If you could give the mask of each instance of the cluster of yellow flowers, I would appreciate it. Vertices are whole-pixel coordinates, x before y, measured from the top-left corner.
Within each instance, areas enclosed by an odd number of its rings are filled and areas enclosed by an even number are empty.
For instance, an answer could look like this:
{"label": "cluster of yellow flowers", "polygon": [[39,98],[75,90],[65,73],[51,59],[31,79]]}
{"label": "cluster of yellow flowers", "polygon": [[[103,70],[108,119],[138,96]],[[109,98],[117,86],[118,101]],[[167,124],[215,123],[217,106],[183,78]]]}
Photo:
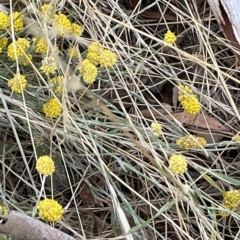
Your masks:
{"label": "cluster of yellow flowers", "polygon": [[0,25],[0,30],[6,30],[10,25],[10,20],[9,16],[5,13],[4,12],[0,12],[0,20],[1,18]]}
{"label": "cluster of yellow flowers", "polygon": [[91,84],[95,81],[98,74],[98,71],[97,66],[99,65],[102,67],[111,67],[116,63],[117,59],[117,55],[109,50],[104,48],[99,42],[93,42],[89,45],[87,55],[85,60],[84,60],[79,64],[79,68],[78,68],[83,77],[83,79],[87,84]]}
{"label": "cluster of yellow flowers", "polygon": [[21,93],[26,87],[27,85],[27,81],[24,75],[18,74],[16,74],[13,78],[8,81],[8,88],[9,86],[12,90],[13,91],[17,93]]}
{"label": "cluster of yellow flowers", "polygon": [[[7,39],[6,35],[8,35],[8,31],[11,32],[12,28],[11,24],[13,21],[13,29],[16,33],[21,31],[22,30],[24,26],[23,19],[23,15],[19,12],[15,11],[9,15],[3,12],[0,12],[0,20],[1,18],[0,25],[0,30],[3,30],[7,32],[4,35],[0,40],[0,52],[2,52],[5,47],[6,47],[8,42],[8,37]],[[8,57],[12,60],[16,61],[18,59],[20,64],[24,65],[25,66],[29,64],[29,60],[33,59],[31,58],[33,57],[29,54],[25,54],[28,49],[30,45],[29,41],[23,38],[17,38],[19,39],[15,42],[11,43],[8,47]]]}
{"label": "cluster of yellow flowers", "polygon": [[86,83],[90,84],[94,82],[95,81],[98,74],[98,71],[96,66],[87,59],[86,59],[84,60],[83,60],[79,66],[79,70],[81,73],[83,77],[83,79]]}
{"label": "cluster of yellow flowers", "polygon": [[52,26],[53,27],[57,28],[60,36],[64,36],[70,33],[72,29],[72,25],[71,22],[65,14],[55,14],[53,19]]}
{"label": "cluster of yellow flowers", "polygon": [[240,142],[240,135],[238,134],[237,134],[232,137],[232,141],[239,142]]}
{"label": "cluster of yellow flowers", "polygon": [[170,157],[169,162],[169,168],[173,173],[178,174],[182,174],[186,172],[187,170],[188,162],[186,158],[181,154],[174,154]]}
{"label": "cluster of yellow flowers", "polygon": [[54,6],[49,4],[43,4],[40,9],[40,13],[42,18],[46,21],[46,20],[50,20],[53,16],[55,12],[55,10],[56,10]]}
{"label": "cluster of yellow flowers", "polygon": [[14,31],[17,32],[21,31],[22,30],[24,25],[23,20],[23,15],[19,12],[14,12],[12,15],[13,20],[14,24]]}
{"label": "cluster of yellow flowers", "polygon": [[52,23],[52,27],[53,27],[57,29],[60,36],[73,35],[77,37],[81,36],[84,30],[84,28],[80,25],[76,23],[71,23],[71,22],[65,14],[55,14]]}
{"label": "cluster of yellow flowers", "polygon": [[183,108],[187,113],[192,114],[197,114],[200,112],[201,108],[201,106],[196,95],[193,92],[188,86],[184,86],[183,85],[179,86],[179,94],[178,99],[180,102]]}
{"label": "cluster of yellow flowers", "polygon": [[40,37],[42,38],[37,39],[39,38],[32,38],[32,42],[36,45],[35,50],[38,53],[44,54],[45,55],[47,53],[48,49],[48,43],[46,38],[44,37]]}
{"label": "cluster of yellow flowers", "polygon": [[18,32],[22,30],[24,25],[23,22],[23,15],[19,12],[16,11],[9,15],[3,12],[0,12],[0,20],[1,18],[0,25],[0,30],[7,30],[11,31],[11,18],[13,21],[13,28],[15,32]]}
{"label": "cluster of yellow flowers", "polygon": [[72,58],[78,58],[79,57],[79,53],[77,48],[75,47],[70,47],[69,49],[68,47],[67,54]]}
{"label": "cluster of yellow flowers", "polygon": [[[222,206],[227,209],[232,211],[236,211],[240,205],[240,191],[238,190],[232,190],[225,192],[223,195],[223,202]],[[220,212],[221,216],[225,217],[229,215],[229,213],[224,211],[222,211]]]}
{"label": "cluster of yellow flowers", "polygon": [[97,66],[98,65],[100,65],[102,67],[111,67],[116,63],[117,59],[117,55],[109,50],[104,48],[99,42],[92,42],[89,46],[86,58],[92,63]]}
{"label": "cluster of yellow flowers", "polygon": [[169,30],[168,30],[166,34],[164,36],[164,41],[169,44],[172,45],[176,42],[177,38],[175,34]]}
{"label": "cluster of yellow flowers", "polygon": [[43,4],[41,7],[40,12],[42,17],[44,21],[51,25],[55,30],[57,30],[59,35],[61,36],[72,35],[77,37],[81,36],[84,30],[83,26],[82,26],[77,23],[71,23],[70,19],[64,14],[63,13],[57,14],[54,12],[56,11],[55,7],[49,4]]}
{"label": "cluster of yellow flowers", "polygon": [[57,94],[62,92],[62,86],[63,76],[58,76],[50,79],[50,84],[53,85],[53,89],[54,93],[55,93]]}
{"label": "cluster of yellow flowers", "polygon": [[41,65],[40,70],[46,74],[46,75],[53,74],[57,71],[58,67],[58,65],[56,60],[54,56],[50,56],[52,57],[45,57],[42,61],[42,67]]}
{"label": "cluster of yellow flowers", "polygon": [[32,60],[32,55],[26,53],[28,50],[30,46],[30,42],[27,39],[23,38],[18,38],[16,42],[15,43],[13,42],[10,44],[9,44],[7,52],[9,58],[14,61],[18,60],[20,64],[25,65],[23,66],[29,65],[31,58]]}
{"label": "cluster of yellow flowers", "polygon": [[52,118],[56,118],[56,117],[60,116],[60,115],[62,111],[62,106],[57,98],[52,98],[52,99],[47,102],[48,103],[43,104],[43,111],[46,117]]}
{"label": "cluster of yellow flowers", "polygon": [[0,217],[6,217],[9,213],[8,209],[3,205],[0,205]]}
{"label": "cluster of yellow flowers", "polygon": [[160,137],[162,134],[162,125],[160,123],[156,122],[152,122],[151,125],[151,126],[153,133],[156,137]]}
{"label": "cluster of yellow flowers", "polygon": [[177,140],[176,144],[182,148],[185,149],[193,149],[200,148],[205,146],[207,142],[206,141],[204,138],[193,135],[187,135],[183,137],[181,137],[181,138]]}
{"label": "cluster of yellow flowers", "polygon": [[0,38],[0,54],[2,52],[5,47],[6,47],[8,42],[8,38],[4,37],[2,38]]}
{"label": "cluster of yellow flowers", "polygon": [[[46,221],[60,221],[64,212],[63,208],[56,200],[52,199],[45,198],[44,200],[40,201],[37,208],[38,208],[40,218],[41,218]],[[36,170],[41,174],[42,174],[46,176],[51,175],[53,174],[55,170],[55,166],[54,162],[51,157],[50,157],[46,155],[38,158],[36,164]]]}

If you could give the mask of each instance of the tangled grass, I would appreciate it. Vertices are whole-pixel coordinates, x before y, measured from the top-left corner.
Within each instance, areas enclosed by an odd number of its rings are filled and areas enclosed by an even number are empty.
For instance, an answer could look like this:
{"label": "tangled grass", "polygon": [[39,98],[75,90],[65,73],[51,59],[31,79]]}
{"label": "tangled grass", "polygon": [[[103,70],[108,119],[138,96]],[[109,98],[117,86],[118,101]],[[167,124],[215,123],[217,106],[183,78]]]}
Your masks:
{"label": "tangled grass", "polygon": [[[35,218],[39,217],[37,209],[40,200],[49,198],[58,201],[65,210],[61,221],[47,223],[79,239],[239,239],[239,219],[238,204],[230,207],[236,196],[226,199],[226,192],[234,190],[239,194],[239,142],[231,139],[239,131],[239,70],[235,60],[234,49],[224,38],[205,1],[174,1],[158,0],[148,5],[145,10],[150,7],[162,13],[162,19],[146,19],[140,14],[145,11],[137,6],[133,11],[127,1],[115,1],[111,0],[95,1],[84,0],[76,1],[50,1],[47,9],[43,1],[29,1],[1,5],[2,12],[10,17],[10,23],[1,29],[1,37],[8,38],[8,44],[1,46],[0,73],[1,161],[1,203],[10,210],[17,210]],[[227,133],[213,131],[208,122],[204,122],[205,128],[186,126],[174,117],[174,113],[182,110],[174,91],[182,85],[189,87],[196,103],[201,104],[201,114],[210,116],[231,130]],[[36,160],[42,156],[51,156],[55,164],[55,172],[50,176],[43,176],[36,171]],[[208,137],[206,146],[193,142],[189,145],[197,148],[183,149],[177,143],[177,139],[192,134]],[[174,174],[169,167],[169,158],[176,153],[184,158],[184,170]],[[178,41],[167,44],[163,38],[169,30],[176,35]],[[104,58],[87,48],[95,42],[101,44],[99,51]],[[164,12],[176,16],[176,21],[166,21]],[[157,135],[151,127],[153,122],[162,133]],[[16,19],[12,16],[15,11],[22,12]],[[15,74],[21,74],[28,82],[22,80]],[[171,121],[166,115],[173,116]]]}

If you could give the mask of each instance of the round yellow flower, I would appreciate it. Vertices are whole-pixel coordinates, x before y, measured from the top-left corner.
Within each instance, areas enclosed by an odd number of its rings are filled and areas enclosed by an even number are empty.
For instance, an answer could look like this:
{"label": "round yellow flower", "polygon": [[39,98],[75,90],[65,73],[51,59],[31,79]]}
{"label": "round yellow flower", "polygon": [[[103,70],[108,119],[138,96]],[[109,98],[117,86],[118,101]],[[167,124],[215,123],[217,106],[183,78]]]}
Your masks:
{"label": "round yellow flower", "polygon": [[88,51],[91,52],[95,52],[99,54],[101,54],[101,53],[104,49],[104,47],[98,42],[95,41],[91,43],[88,47]]}
{"label": "round yellow flower", "polygon": [[24,25],[23,20],[23,16],[19,11],[18,13],[17,11],[12,14],[12,15],[14,27],[15,32],[18,32],[22,30]]}
{"label": "round yellow flower", "polygon": [[2,52],[5,47],[6,47],[8,42],[8,38],[4,37],[2,38],[0,38],[0,54]]}
{"label": "round yellow flower", "polygon": [[52,14],[54,12],[55,8],[51,5],[47,4],[43,4],[41,7],[41,12],[40,10],[41,14],[47,14],[45,13],[49,14]]}
{"label": "round yellow flower", "polygon": [[183,108],[186,112],[190,114],[194,114],[194,115],[199,113],[201,109],[201,105],[199,102],[197,97],[188,86],[180,86],[179,89],[180,89],[178,99],[180,102]]}
{"label": "round yellow flower", "polygon": [[240,191],[238,190],[229,190],[231,191],[226,191],[223,195],[223,204],[227,209],[231,210],[236,211],[238,207],[240,204]]}
{"label": "round yellow flower", "polygon": [[43,37],[39,39],[35,38],[32,39],[32,40],[36,47],[35,51],[38,53],[45,54],[47,53],[48,49],[48,43],[46,38],[44,37]]}
{"label": "round yellow flower", "polygon": [[30,54],[26,54],[26,56],[22,57],[19,59],[19,63],[24,66],[30,65],[32,59],[32,55]]}
{"label": "round yellow flower", "polygon": [[5,217],[9,214],[9,213],[8,209],[3,205],[0,205],[0,216]]}
{"label": "round yellow flower", "polygon": [[164,41],[169,44],[172,45],[176,42],[177,38],[175,34],[169,30],[168,30],[166,34],[164,36]]}
{"label": "round yellow flower", "polygon": [[53,19],[52,26],[53,27],[55,27],[58,31],[60,36],[64,36],[72,32],[72,26],[71,22],[66,15],[62,14],[55,14]]}
{"label": "round yellow flower", "polygon": [[86,60],[83,60],[79,67],[79,70],[81,73],[85,82],[89,84],[92,84],[96,79],[98,72],[98,71],[95,65],[91,63],[88,59],[84,59]]}
{"label": "round yellow flower", "polygon": [[111,67],[116,63],[117,59],[117,55],[109,50],[107,49],[105,49],[101,52],[99,62],[102,68],[103,67]]}
{"label": "round yellow flower", "polygon": [[53,92],[57,94],[57,93],[61,93],[62,91],[62,86],[63,76],[57,76],[59,77],[55,77],[51,79],[50,80],[50,84],[53,85],[54,89]]}
{"label": "round yellow flower", "polygon": [[53,174],[55,170],[55,166],[54,162],[51,157],[47,156],[42,156],[38,158],[36,164],[36,169],[40,174],[47,175],[51,175]]}
{"label": "round yellow flower", "polygon": [[[30,44],[28,40],[23,38],[18,38],[17,42],[16,40],[16,45],[14,48],[14,43],[9,44],[7,52],[9,58],[14,61],[18,60],[20,64],[26,65],[29,64],[29,60],[31,60],[32,59],[32,55],[30,54],[26,54],[27,51],[30,46]],[[26,58],[25,53],[29,59]]]}
{"label": "round yellow flower", "polygon": [[43,111],[46,117],[52,118],[56,118],[56,117],[60,116],[60,115],[62,111],[62,107],[57,98],[52,98],[54,99],[49,100],[47,103],[43,104]]}
{"label": "round yellow flower", "polygon": [[[226,191],[223,195],[223,202],[222,207],[231,211],[237,211],[240,205],[240,191],[238,190],[229,190],[231,191]],[[229,212],[224,211],[220,211],[220,215],[223,217],[225,217],[229,216]]]}
{"label": "round yellow flower", "polygon": [[53,21],[53,17],[55,13],[55,9],[56,10],[55,6],[48,4],[43,4],[40,9],[40,16],[42,17],[43,21],[50,25],[51,25],[52,21]]}
{"label": "round yellow flower", "polygon": [[44,220],[47,221],[57,221],[61,220],[62,216],[64,212],[63,207],[55,200],[46,198],[46,199],[43,200],[39,202],[38,209],[39,213],[39,217]]}
{"label": "round yellow flower", "polygon": [[79,56],[78,50],[77,47],[70,47],[69,49],[68,47],[67,54],[72,58],[78,58]]}
{"label": "round yellow flower", "polygon": [[87,59],[93,64],[96,66],[100,63],[100,54],[98,52],[92,51],[88,51],[86,58]]}
{"label": "round yellow flower", "polygon": [[156,137],[160,137],[162,134],[162,125],[157,122],[153,122],[152,121],[151,126],[153,133]]}
{"label": "round yellow flower", "polygon": [[176,144],[180,146],[181,148],[185,149],[200,148],[205,146],[207,142],[206,141],[204,138],[195,136],[196,135],[187,135],[183,137],[181,137],[181,138],[177,140]]}
{"label": "round yellow flower", "polygon": [[71,34],[73,34],[73,35],[78,37],[82,36],[82,34],[84,30],[84,28],[80,25],[76,23],[72,23],[72,27]]}
{"label": "round yellow flower", "polygon": [[170,157],[169,162],[169,168],[173,173],[178,174],[182,174],[186,172],[187,170],[188,161],[187,160],[182,154],[174,154]]}
{"label": "round yellow flower", "polygon": [[238,134],[237,134],[232,137],[232,141],[239,142],[240,142],[240,135]]}
{"label": "round yellow flower", "polygon": [[12,90],[13,91],[17,93],[21,93],[26,87],[27,85],[27,81],[24,75],[18,74],[16,74],[14,78],[10,79],[8,82],[8,88],[9,86]]}
{"label": "round yellow flower", "polygon": [[55,73],[58,68],[57,62],[55,58],[53,56],[51,57],[45,57],[42,61],[42,67],[41,65],[40,70],[46,74],[46,75],[53,74]]}
{"label": "round yellow flower", "polygon": [[8,26],[9,28],[10,23],[10,19],[8,15],[2,12],[0,12],[0,30],[6,30],[7,28]]}
{"label": "round yellow flower", "polygon": [[42,15],[47,14],[48,15],[52,15],[53,14],[55,10],[54,6],[53,6],[49,4],[43,4],[41,7],[40,12]]}

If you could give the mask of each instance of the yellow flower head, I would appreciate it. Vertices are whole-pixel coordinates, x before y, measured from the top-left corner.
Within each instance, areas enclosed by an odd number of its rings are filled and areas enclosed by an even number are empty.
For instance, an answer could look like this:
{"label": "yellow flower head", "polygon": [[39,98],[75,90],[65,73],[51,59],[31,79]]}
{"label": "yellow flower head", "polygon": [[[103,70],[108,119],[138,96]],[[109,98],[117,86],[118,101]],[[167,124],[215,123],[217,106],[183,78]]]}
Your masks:
{"label": "yellow flower head", "polygon": [[42,156],[38,158],[36,164],[36,169],[40,174],[47,175],[51,175],[53,174],[55,170],[55,166],[54,162],[51,157],[47,156]]}
{"label": "yellow flower head", "polygon": [[182,154],[174,154],[170,157],[169,162],[169,168],[173,173],[178,174],[182,174],[186,172],[187,170],[188,161],[187,160]]}
{"label": "yellow flower head", "polygon": [[96,42],[92,42],[88,47],[88,51],[91,52],[95,52],[99,54],[101,54],[101,53],[104,49],[104,48],[100,43],[95,41]]}
{"label": "yellow flower head", "polygon": [[98,52],[92,51],[88,51],[86,58],[87,59],[93,64],[96,66],[100,63],[100,54]]}
{"label": "yellow flower head", "polygon": [[54,99],[49,100],[47,103],[43,104],[43,111],[46,117],[52,118],[56,118],[56,117],[60,116],[60,115],[62,111],[62,107],[57,98],[52,98]]}
{"label": "yellow flower head", "polygon": [[9,213],[8,209],[3,205],[0,205],[0,216],[5,217],[9,214]]}
{"label": "yellow flower head", "polygon": [[195,136],[196,135],[187,135],[183,137],[181,137],[181,138],[177,140],[176,144],[180,146],[181,148],[185,149],[200,148],[205,146],[207,142],[206,141],[204,138]]}
{"label": "yellow flower head", "polygon": [[187,113],[192,114],[197,114],[199,113],[201,109],[201,105],[199,102],[197,97],[193,92],[188,86],[183,86],[182,84],[179,88],[180,91],[179,92],[178,100],[179,100],[183,108]]}
{"label": "yellow flower head", "polygon": [[2,12],[0,12],[0,30],[6,30],[7,28],[8,26],[9,28],[10,23],[10,19],[8,15]]}
{"label": "yellow flower head", "polygon": [[79,69],[79,70],[83,77],[84,81],[88,84],[92,84],[96,79],[98,72],[98,71],[95,65],[91,63],[88,59],[84,59],[86,60],[83,60],[78,69]]}
{"label": "yellow flower head", "polygon": [[55,11],[55,7],[51,5],[47,4],[43,4],[41,7],[40,12],[44,19],[46,17],[48,18],[52,16],[53,16],[53,15]]}
{"label": "yellow flower head", "polygon": [[45,57],[42,61],[42,67],[41,65],[40,70],[46,74],[46,75],[53,74],[55,73],[58,68],[57,62],[55,58],[53,56],[51,57]]}
{"label": "yellow flower head", "polygon": [[166,34],[164,36],[164,41],[169,44],[172,45],[176,42],[177,38],[175,34],[169,30],[168,30]]}
{"label": "yellow flower head", "polygon": [[[222,207],[228,210],[233,211],[237,211],[240,205],[240,191],[238,190],[232,190],[225,192],[223,195],[223,200]],[[220,215],[223,217],[225,217],[229,216],[229,212],[224,211],[220,211]]]}
{"label": "yellow flower head", "polygon": [[17,11],[12,14],[12,15],[14,27],[15,32],[18,32],[22,30],[24,25],[23,19],[23,15],[19,12],[18,13]]}
{"label": "yellow flower head", "polygon": [[240,142],[240,135],[238,134],[237,134],[232,137],[232,141],[239,142]]}
{"label": "yellow flower head", "polygon": [[52,26],[53,27],[57,28],[60,36],[64,36],[67,35],[73,31],[71,22],[65,14],[55,14],[53,19]]}
{"label": "yellow flower head", "polygon": [[20,60],[20,64],[24,66],[30,65],[32,59],[32,55],[30,54],[26,54],[26,56],[22,57]]}
{"label": "yellow flower head", "polygon": [[10,79],[8,82],[8,88],[9,86],[12,90],[13,91],[17,93],[21,93],[26,87],[27,85],[27,81],[24,75],[18,74],[16,74],[14,78]]}
{"label": "yellow flower head", "polygon": [[[16,42],[16,51],[15,53],[14,43],[13,41],[10,45],[9,43],[8,50],[8,57],[12,60],[16,60],[16,58],[17,56],[17,59],[21,58],[29,47],[30,45],[29,41],[23,38],[18,38],[18,40]],[[16,54],[16,57],[15,56]]]}
{"label": "yellow flower head", "polygon": [[71,34],[72,34],[77,37],[83,36],[82,35],[82,34],[84,30],[84,28],[80,25],[76,23],[72,23],[72,27]]}
{"label": "yellow flower head", "polygon": [[59,77],[55,77],[51,79],[50,80],[50,84],[53,85],[54,89],[53,88],[54,93],[61,93],[62,91],[62,85],[61,87],[63,79],[63,77],[61,76],[57,76]]}
{"label": "yellow flower head", "polygon": [[63,208],[57,201],[52,199],[47,199],[47,198],[39,202],[38,209],[39,213],[39,217],[44,220],[47,221],[57,221],[61,220],[62,216],[64,212]]}
{"label": "yellow flower head", "polygon": [[238,206],[240,203],[240,191],[238,190],[232,190],[225,192],[223,195],[223,203],[228,209],[232,210],[236,210]]}
{"label": "yellow flower head", "polygon": [[47,53],[48,49],[48,43],[46,38],[44,37],[43,37],[39,39],[35,38],[32,39],[32,40],[36,47],[35,51],[38,53],[45,54]]}
{"label": "yellow flower head", "polygon": [[156,137],[160,137],[162,134],[162,125],[157,122],[153,122],[152,121],[151,126],[153,133]]}
{"label": "yellow flower head", "polygon": [[72,58],[78,58],[79,57],[79,53],[77,47],[70,47],[69,49],[68,47],[67,54]]}
{"label": "yellow flower head", "polygon": [[117,55],[109,50],[107,49],[105,49],[101,52],[99,62],[102,68],[103,67],[111,67],[116,63],[117,59]]}
{"label": "yellow flower head", "polygon": [[6,47],[8,42],[8,38],[4,37],[2,38],[0,38],[0,54],[2,52],[5,47]]}
{"label": "yellow flower head", "polygon": [[225,192],[223,195],[223,204],[227,209],[231,210],[236,211],[238,207],[240,204],[240,191],[238,190],[232,190]]}

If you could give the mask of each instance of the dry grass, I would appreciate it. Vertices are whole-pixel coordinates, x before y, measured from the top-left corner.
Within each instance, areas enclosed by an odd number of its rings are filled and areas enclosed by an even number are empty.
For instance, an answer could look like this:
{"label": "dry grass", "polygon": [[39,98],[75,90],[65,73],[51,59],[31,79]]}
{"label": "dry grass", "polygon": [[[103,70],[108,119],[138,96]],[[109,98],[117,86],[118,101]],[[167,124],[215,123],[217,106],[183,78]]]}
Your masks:
{"label": "dry grass", "polygon": [[[44,25],[32,12],[31,5],[17,4],[13,8],[20,8],[24,14],[36,22],[42,33],[29,28],[19,35],[29,37],[33,34],[42,34],[49,37],[49,44],[57,43],[60,50],[59,59],[62,69],[58,69],[66,78],[64,87],[68,84],[67,76],[69,72],[67,65],[73,70],[75,64],[66,59],[66,46],[79,45],[81,58],[85,58],[87,45],[95,39],[118,54],[118,61],[114,68],[102,69],[96,82],[91,87],[85,87],[79,75],[78,91],[64,91],[60,99],[63,107],[63,114],[56,120],[47,119],[42,112],[42,104],[54,94],[49,88],[47,79],[39,69],[39,62],[34,60],[28,68],[8,61],[6,51],[1,54],[0,95],[1,107],[0,111],[1,145],[1,188],[0,195],[3,203],[10,209],[18,210],[36,218],[36,204],[39,198],[52,196],[64,206],[65,212],[63,219],[53,226],[79,239],[239,239],[239,212],[231,213],[231,217],[222,218],[219,213],[222,201],[222,193],[233,188],[239,189],[239,146],[230,139],[238,132],[239,112],[239,69],[236,63],[233,47],[225,40],[205,1],[173,1],[159,0],[149,5],[156,9],[177,16],[176,22],[143,18],[138,7],[133,12],[127,1],[115,1],[111,0],[95,1],[81,0],[77,2],[61,0],[56,5],[58,9],[67,13],[85,28],[83,36],[74,39],[62,38],[51,32]],[[162,110],[169,112],[179,110],[178,106],[169,107],[174,97],[171,89],[181,84],[191,86],[202,104],[202,113],[213,117],[231,129],[231,133],[217,142],[213,140],[203,149],[188,151],[180,149],[176,144],[176,140],[192,130],[177,121],[159,120],[164,127],[162,138],[157,138],[152,134],[150,123],[157,118],[156,110],[162,117]],[[43,181],[35,169],[36,158],[46,154],[51,155],[55,161],[57,169],[51,180],[47,179],[43,194],[39,196]],[[174,153],[183,153],[189,161],[189,171],[180,177],[173,174],[167,169],[169,156]],[[19,68],[29,79],[29,85],[23,94],[14,94],[7,86],[7,81]],[[178,39],[176,45],[164,47],[163,37],[168,29],[176,33]],[[206,127],[207,135],[215,139],[216,133]],[[149,109],[151,117],[146,117],[143,113],[143,109]],[[104,101],[108,108],[104,107],[96,99]],[[109,118],[109,110],[116,118]],[[195,132],[200,133],[204,130],[196,128]]]}

